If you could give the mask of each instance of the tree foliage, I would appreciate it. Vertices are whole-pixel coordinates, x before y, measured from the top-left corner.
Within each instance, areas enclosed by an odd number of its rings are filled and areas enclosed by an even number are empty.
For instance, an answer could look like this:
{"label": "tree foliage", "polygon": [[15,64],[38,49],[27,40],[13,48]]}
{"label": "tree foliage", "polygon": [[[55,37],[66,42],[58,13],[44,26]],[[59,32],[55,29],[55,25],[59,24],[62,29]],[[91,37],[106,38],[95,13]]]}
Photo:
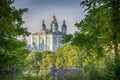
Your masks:
{"label": "tree foliage", "polygon": [[28,11],[28,9],[27,8],[23,9],[17,9],[12,5],[14,2],[14,0],[0,0],[0,64],[4,63],[6,61],[10,58],[11,58],[11,60],[15,58],[12,58],[14,54],[16,54],[15,52],[19,50],[17,49],[20,49],[26,45],[25,41],[23,40],[18,40],[18,37],[23,36],[28,36],[30,33],[26,30],[28,29],[24,27],[21,25],[25,22],[22,20],[22,16],[24,12]]}
{"label": "tree foliage", "polygon": [[62,43],[64,44],[70,42],[70,41],[73,36],[72,34],[66,34],[68,35],[63,35],[62,38]]}
{"label": "tree foliage", "polygon": [[[58,48],[58,50],[56,52],[56,66],[61,67],[61,66],[65,68],[76,68],[81,67],[82,61],[78,58],[80,58],[80,55],[79,48],[75,46],[73,46],[69,44],[66,45],[62,48]],[[82,56],[81,55],[81,57],[82,57]]]}
{"label": "tree foliage", "polygon": [[85,49],[83,50],[91,55],[94,55],[92,56],[93,58],[96,54],[96,59],[100,58],[101,57],[107,58],[105,57],[109,55],[109,59],[111,58],[115,64],[116,65],[115,69],[114,73],[115,72],[114,76],[119,77],[120,70],[119,65],[120,67],[119,60],[120,56],[119,54],[120,48],[119,43],[120,45],[120,1],[118,0],[85,0],[81,2],[81,5],[85,7],[86,9],[84,10],[88,13],[84,16],[86,17],[79,23],[74,24],[76,25],[79,31],[75,32],[74,36],[71,40],[72,44],[75,45],[79,46],[80,48]]}
{"label": "tree foliage", "polygon": [[[107,71],[110,71],[112,78],[116,78],[114,79],[116,80],[119,78],[120,68],[120,52],[119,54],[120,50],[120,1],[118,0],[84,0],[81,2],[81,6],[85,7],[86,14],[84,19],[79,23],[76,23],[75,25],[78,29],[80,31],[76,31],[70,41],[73,45],[76,45],[84,51],[84,54],[88,54],[85,56],[89,59],[86,60],[89,61],[91,65],[92,64],[97,64],[103,62],[106,66],[107,68],[105,69],[110,69]],[[101,60],[100,62],[98,61]],[[102,57],[102,61],[101,59]],[[109,68],[108,67],[109,65]]]}
{"label": "tree foliage", "polygon": [[44,51],[42,52],[30,52],[27,57],[26,57],[24,61],[25,61],[25,63],[26,67],[25,65],[26,71],[24,73],[27,75],[31,76],[35,76],[40,75],[38,76],[43,75],[47,75],[49,72],[51,64],[55,63],[55,53],[50,51]]}

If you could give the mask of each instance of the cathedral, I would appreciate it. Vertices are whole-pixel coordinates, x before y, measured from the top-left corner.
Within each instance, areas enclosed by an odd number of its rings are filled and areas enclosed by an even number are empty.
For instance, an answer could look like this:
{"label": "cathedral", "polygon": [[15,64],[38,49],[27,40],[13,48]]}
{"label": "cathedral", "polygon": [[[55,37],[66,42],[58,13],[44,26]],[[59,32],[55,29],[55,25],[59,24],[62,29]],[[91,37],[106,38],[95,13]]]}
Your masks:
{"label": "cathedral", "polygon": [[35,33],[31,35],[31,44],[32,50],[37,51],[46,51],[44,50],[56,51],[57,48],[64,45],[62,44],[61,40],[62,42],[62,36],[67,34],[67,27],[65,23],[65,20],[63,20],[63,23],[60,28],[61,28],[61,31],[58,30],[59,28],[57,21],[56,16],[53,16],[53,18],[50,25],[50,29],[48,29],[47,30],[46,25],[44,20],[42,20],[42,24],[41,24],[39,32]]}

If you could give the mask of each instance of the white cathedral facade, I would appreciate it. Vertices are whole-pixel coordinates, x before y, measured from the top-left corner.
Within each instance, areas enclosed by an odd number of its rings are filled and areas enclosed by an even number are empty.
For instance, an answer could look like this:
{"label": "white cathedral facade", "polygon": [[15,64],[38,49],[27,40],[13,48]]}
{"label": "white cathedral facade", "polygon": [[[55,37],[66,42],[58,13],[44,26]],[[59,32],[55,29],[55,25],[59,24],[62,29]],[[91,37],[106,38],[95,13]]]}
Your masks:
{"label": "white cathedral facade", "polygon": [[67,34],[67,27],[65,23],[65,20],[63,20],[63,24],[61,26],[61,31],[58,30],[59,27],[58,26],[57,20],[55,16],[54,15],[52,21],[50,25],[50,29],[48,29],[47,30],[46,25],[44,20],[42,20],[42,23],[40,27],[40,31],[31,35],[31,44],[30,44],[32,48],[32,50],[41,51],[49,50],[52,51],[56,51],[57,48],[63,45],[61,42],[62,40],[62,36]]}

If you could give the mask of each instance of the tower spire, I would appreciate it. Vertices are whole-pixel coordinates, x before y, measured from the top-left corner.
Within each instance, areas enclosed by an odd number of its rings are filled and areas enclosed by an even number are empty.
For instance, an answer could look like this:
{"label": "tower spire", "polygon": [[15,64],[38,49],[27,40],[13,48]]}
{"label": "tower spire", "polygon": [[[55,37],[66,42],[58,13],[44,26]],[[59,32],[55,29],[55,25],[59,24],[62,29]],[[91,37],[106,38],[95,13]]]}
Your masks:
{"label": "tower spire", "polygon": [[65,24],[65,18],[63,21],[63,24]]}
{"label": "tower spire", "polygon": [[42,21],[42,28],[41,26],[42,30],[46,30],[45,20],[43,18]]}
{"label": "tower spire", "polygon": [[54,13],[53,17],[53,21],[56,21],[56,17]]}
{"label": "tower spire", "polygon": [[45,19],[42,19],[42,23],[43,25],[45,21],[43,20]]}
{"label": "tower spire", "polygon": [[63,25],[62,23],[61,31],[63,34],[67,34],[67,27],[65,23],[65,20],[63,20]]}

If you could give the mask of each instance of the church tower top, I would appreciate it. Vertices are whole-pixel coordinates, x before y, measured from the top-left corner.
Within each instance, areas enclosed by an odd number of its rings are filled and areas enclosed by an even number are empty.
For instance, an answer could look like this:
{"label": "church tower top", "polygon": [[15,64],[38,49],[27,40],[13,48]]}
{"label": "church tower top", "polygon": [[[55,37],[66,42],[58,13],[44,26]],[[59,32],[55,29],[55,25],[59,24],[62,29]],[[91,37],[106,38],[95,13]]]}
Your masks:
{"label": "church tower top", "polygon": [[51,30],[54,32],[58,32],[58,27],[57,20],[55,15],[53,15],[52,19],[53,17],[53,19],[51,23]]}
{"label": "church tower top", "polygon": [[42,30],[46,30],[45,20],[43,18],[41,28]]}
{"label": "church tower top", "polygon": [[63,34],[67,34],[67,27],[65,23],[65,20],[63,20],[63,24],[62,25],[61,30]]}
{"label": "church tower top", "polygon": [[44,24],[45,20],[43,18],[42,20],[42,24]]}
{"label": "church tower top", "polygon": [[55,22],[56,20],[57,22],[55,14],[53,17],[53,21]]}
{"label": "church tower top", "polygon": [[63,24],[65,24],[65,20],[63,20]]}

